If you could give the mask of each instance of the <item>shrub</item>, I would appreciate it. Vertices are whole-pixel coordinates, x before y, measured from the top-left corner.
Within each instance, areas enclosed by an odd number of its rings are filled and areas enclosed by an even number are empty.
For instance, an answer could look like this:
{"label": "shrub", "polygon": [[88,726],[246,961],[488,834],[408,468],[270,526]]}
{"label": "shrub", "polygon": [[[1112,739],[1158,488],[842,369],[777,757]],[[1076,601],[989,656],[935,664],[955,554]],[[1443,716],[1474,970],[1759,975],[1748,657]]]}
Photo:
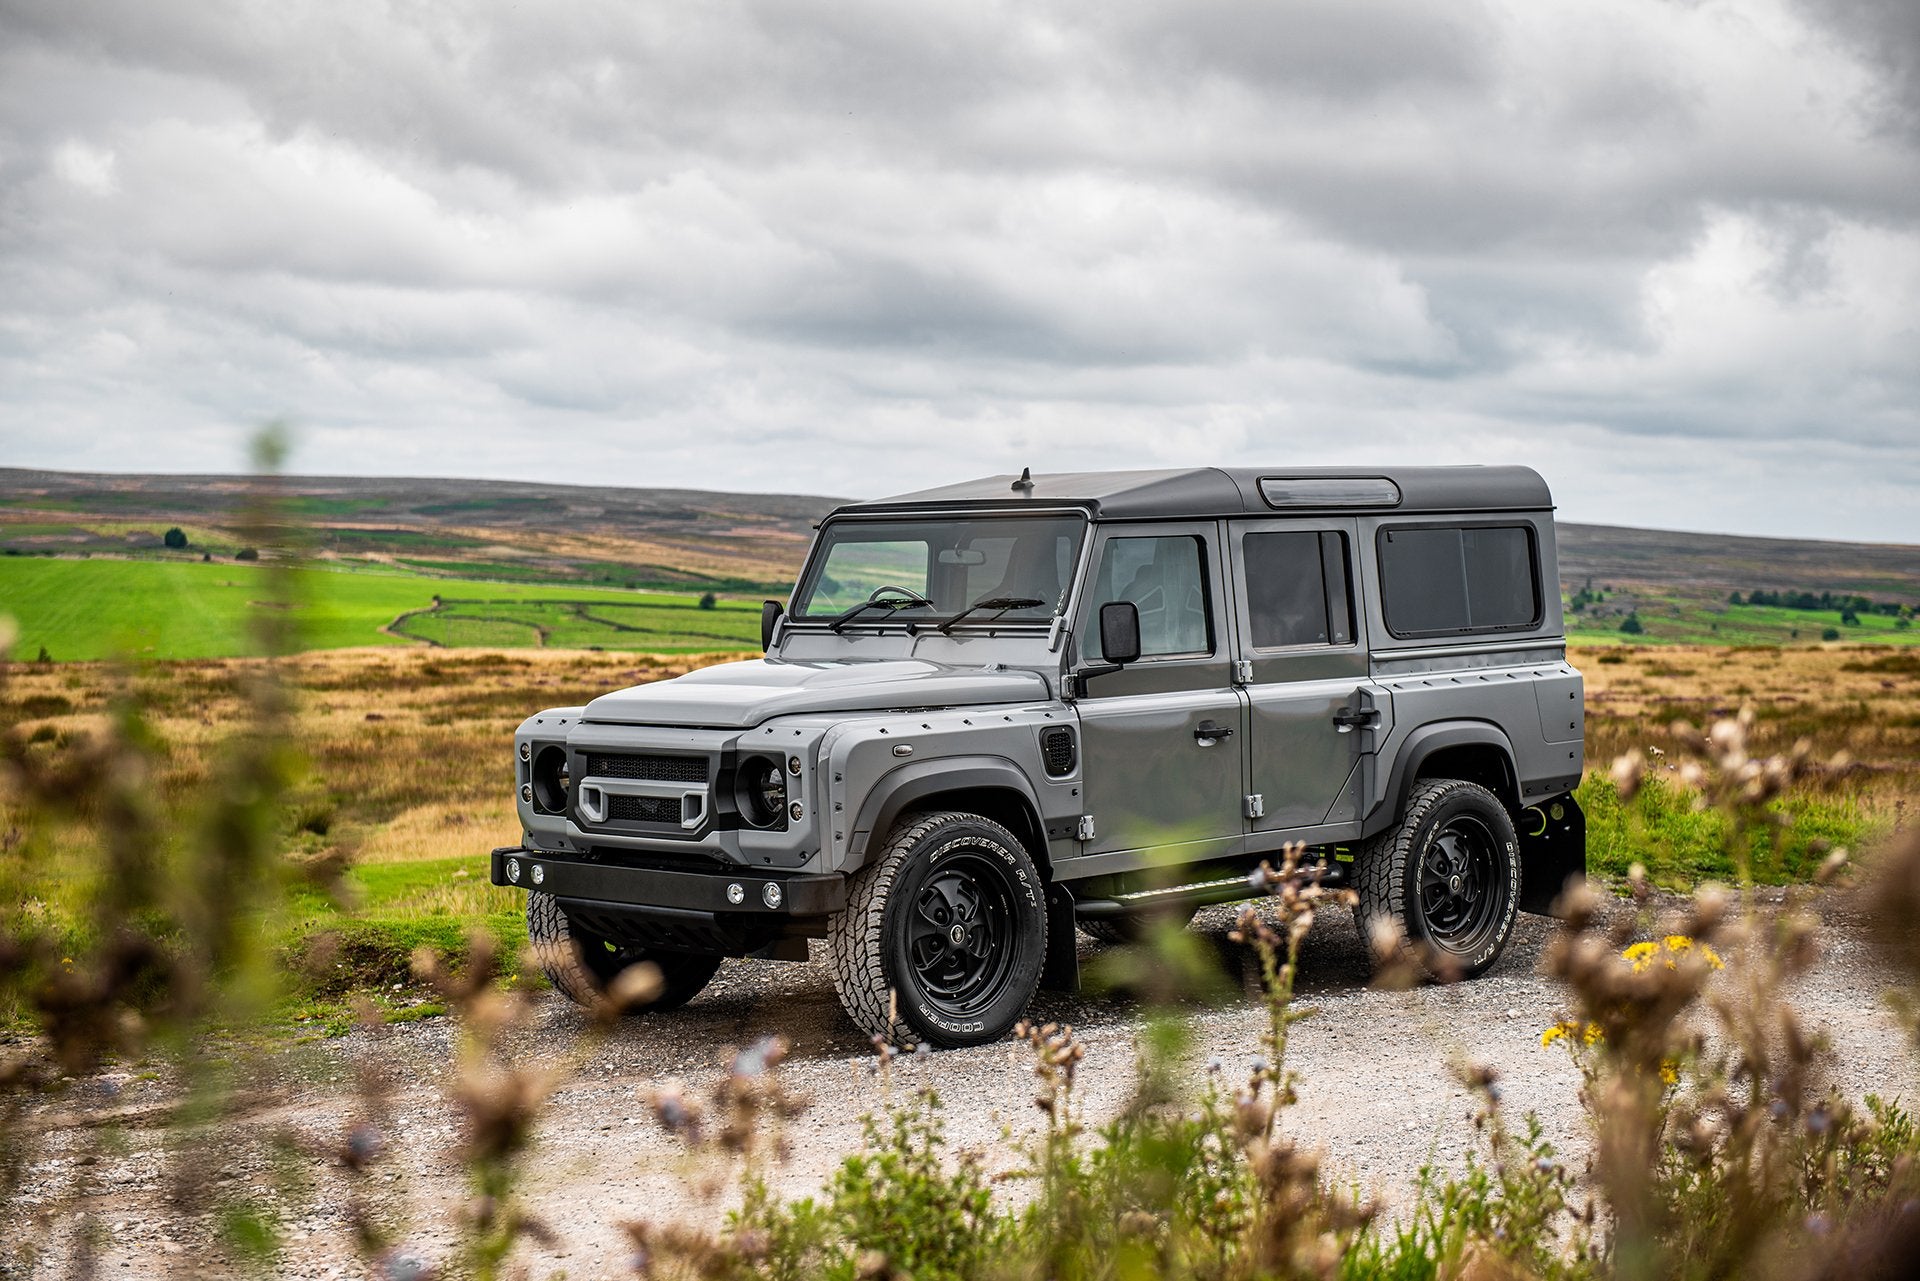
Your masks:
{"label": "shrub", "polygon": [[188,546],[188,540],[183,530],[178,527],[172,527],[167,530],[163,538],[164,545],[170,549],[183,549]]}
{"label": "shrub", "polygon": [[704,610],[711,610],[717,608],[717,595],[710,591],[703,594],[698,601],[698,607]]}
{"label": "shrub", "polygon": [[256,561],[260,558],[257,549],[250,547],[242,547],[235,555],[235,561]]}
{"label": "shrub", "polygon": [[1826,641],[1837,641],[1841,638],[1841,634],[1836,627],[1826,627],[1821,634],[1821,640]]}
{"label": "shrub", "polygon": [[1621,633],[1631,635],[1639,635],[1644,633],[1644,627],[1638,617],[1636,612],[1630,612],[1620,625],[1619,629]]}

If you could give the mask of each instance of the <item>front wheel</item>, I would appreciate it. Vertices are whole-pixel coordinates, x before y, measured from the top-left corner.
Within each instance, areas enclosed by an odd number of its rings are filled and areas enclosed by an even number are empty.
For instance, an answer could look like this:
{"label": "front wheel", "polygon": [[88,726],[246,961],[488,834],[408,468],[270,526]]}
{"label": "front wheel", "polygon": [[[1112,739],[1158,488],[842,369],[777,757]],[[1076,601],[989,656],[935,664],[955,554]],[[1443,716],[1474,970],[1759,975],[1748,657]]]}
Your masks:
{"label": "front wheel", "polygon": [[1418,783],[1409,796],[1402,822],[1368,842],[1358,858],[1356,918],[1364,941],[1374,950],[1386,945],[1428,977],[1444,980],[1476,977],[1494,965],[1512,931],[1520,898],[1519,842],[1507,810],[1489,790],[1464,780],[1440,779]]}
{"label": "front wheel", "polygon": [[1046,950],[1045,892],[1037,868],[1020,842],[1004,826],[975,814],[949,811],[907,816],[892,832],[881,855],[852,879],[847,907],[834,919],[829,943],[833,977],[841,1003],[861,1030],[905,1048],[925,1043],[944,1048],[981,1044],[1001,1037],[1023,1013],[1037,988]]}
{"label": "front wheel", "polygon": [[623,945],[596,935],[570,920],[560,902],[549,893],[529,892],[526,912],[529,942],[551,984],[576,1004],[592,1009],[600,1006],[615,978],[630,966],[651,961],[660,971],[663,989],[644,1009],[652,1012],[682,1007],[703,989],[717,971],[721,958],[717,955],[663,951],[642,946]]}

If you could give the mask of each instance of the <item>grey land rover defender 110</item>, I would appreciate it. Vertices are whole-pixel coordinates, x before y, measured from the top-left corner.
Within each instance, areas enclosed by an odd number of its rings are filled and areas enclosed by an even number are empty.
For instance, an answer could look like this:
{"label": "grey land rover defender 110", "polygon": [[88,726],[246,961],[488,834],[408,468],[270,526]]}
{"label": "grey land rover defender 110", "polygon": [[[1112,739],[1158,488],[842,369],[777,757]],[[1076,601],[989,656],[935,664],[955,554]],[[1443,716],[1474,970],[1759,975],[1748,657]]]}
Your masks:
{"label": "grey land rover defender 110", "polygon": [[1583,679],[1566,661],[1551,498],[1543,478],[1522,466],[1390,469],[1202,469],[1004,476],[839,508],[824,519],[790,601],[765,604],[762,659],[723,664],[529,717],[515,735],[520,845],[492,852],[492,882],[527,890],[529,937],[559,991],[593,1006],[626,967],[651,960],[665,982],[650,1011],[691,1000],[728,956],[806,961],[809,939],[822,939],[841,1002],[860,1029],[903,1045],[967,1046],[1002,1037],[1040,989],[1077,983],[1075,926],[1109,941],[1259,892],[1258,865],[1300,842],[1328,880],[1355,888],[1363,937],[1389,940],[1435,978],[1474,977],[1496,962],[1520,910],[1545,912],[1585,865],[1584,820],[1571,794],[1583,770]]}

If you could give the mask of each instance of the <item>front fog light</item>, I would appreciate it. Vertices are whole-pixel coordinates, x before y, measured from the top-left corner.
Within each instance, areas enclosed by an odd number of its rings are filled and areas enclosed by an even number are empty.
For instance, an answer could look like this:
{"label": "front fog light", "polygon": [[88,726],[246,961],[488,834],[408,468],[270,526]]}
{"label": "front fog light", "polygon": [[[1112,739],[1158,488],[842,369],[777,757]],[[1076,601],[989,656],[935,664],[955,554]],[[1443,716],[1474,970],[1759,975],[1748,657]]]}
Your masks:
{"label": "front fog light", "polygon": [[763,903],[769,908],[779,908],[783,899],[781,887],[777,882],[769,882],[764,884],[762,894]]}
{"label": "front fog light", "polygon": [[518,858],[509,858],[506,867],[507,876],[510,883],[518,884],[521,877],[521,867]]}
{"label": "front fog light", "polygon": [[730,904],[739,905],[744,901],[745,893],[743,886],[739,883],[731,883],[726,886],[725,895]]}

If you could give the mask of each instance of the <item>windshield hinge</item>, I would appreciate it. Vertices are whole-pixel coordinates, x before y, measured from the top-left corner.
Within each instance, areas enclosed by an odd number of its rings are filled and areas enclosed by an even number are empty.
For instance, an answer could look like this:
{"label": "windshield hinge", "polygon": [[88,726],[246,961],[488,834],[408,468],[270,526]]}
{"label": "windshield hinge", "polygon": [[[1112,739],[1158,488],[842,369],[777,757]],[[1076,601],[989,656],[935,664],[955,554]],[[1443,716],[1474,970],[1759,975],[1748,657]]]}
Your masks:
{"label": "windshield hinge", "polygon": [[1239,658],[1232,661],[1232,680],[1234,684],[1245,685],[1252,683],[1253,677],[1253,664],[1251,658]]}

